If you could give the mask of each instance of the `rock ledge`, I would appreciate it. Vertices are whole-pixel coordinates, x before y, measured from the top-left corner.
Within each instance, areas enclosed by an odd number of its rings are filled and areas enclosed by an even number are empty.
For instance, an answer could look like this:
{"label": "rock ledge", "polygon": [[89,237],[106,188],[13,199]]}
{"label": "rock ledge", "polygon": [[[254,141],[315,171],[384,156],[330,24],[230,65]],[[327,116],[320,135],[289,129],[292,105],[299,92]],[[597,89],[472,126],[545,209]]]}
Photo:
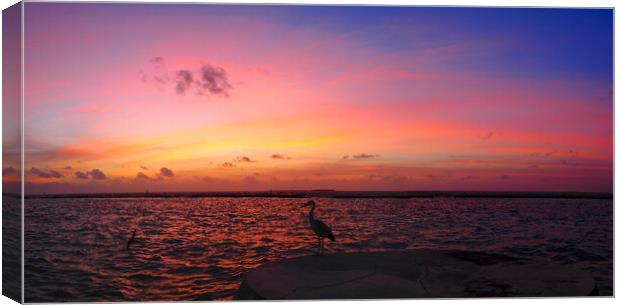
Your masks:
{"label": "rock ledge", "polygon": [[262,299],[277,300],[312,299],[441,298],[476,297],[552,297],[593,295],[597,291],[594,280],[589,273],[566,265],[561,265],[550,262],[523,259],[497,254],[477,252],[427,250],[418,249],[398,252],[341,253],[319,256],[307,256],[274,262],[263,265],[249,272],[234,298],[240,300]]}

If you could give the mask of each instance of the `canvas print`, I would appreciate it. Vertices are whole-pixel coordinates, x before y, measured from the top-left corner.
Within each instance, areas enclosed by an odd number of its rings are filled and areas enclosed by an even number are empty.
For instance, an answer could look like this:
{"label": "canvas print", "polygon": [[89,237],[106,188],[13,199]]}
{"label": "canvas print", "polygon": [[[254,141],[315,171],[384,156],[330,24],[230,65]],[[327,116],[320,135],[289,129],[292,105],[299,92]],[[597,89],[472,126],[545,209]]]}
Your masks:
{"label": "canvas print", "polygon": [[[4,31],[13,31],[13,45],[4,41],[3,50],[15,63],[3,80],[4,111],[3,216],[13,219],[14,235],[4,234],[2,243],[16,245],[3,255],[3,284],[24,302],[75,302],[527,297],[613,296],[613,9],[596,8],[535,8],[189,4],[24,2],[4,11]],[[23,76],[23,97],[18,89]]]}

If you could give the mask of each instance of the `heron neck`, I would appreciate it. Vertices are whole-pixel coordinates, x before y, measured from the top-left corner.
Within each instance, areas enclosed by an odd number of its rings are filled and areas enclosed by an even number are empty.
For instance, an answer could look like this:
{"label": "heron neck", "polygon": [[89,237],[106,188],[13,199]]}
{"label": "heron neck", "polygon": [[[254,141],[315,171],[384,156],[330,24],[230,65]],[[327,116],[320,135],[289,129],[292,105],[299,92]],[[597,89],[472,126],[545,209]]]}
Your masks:
{"label": "heron neck", "polygon": [[313,204],[309,213],[309,217],[310,219],[314,219],[314,211],[316,206],[314,205]]}

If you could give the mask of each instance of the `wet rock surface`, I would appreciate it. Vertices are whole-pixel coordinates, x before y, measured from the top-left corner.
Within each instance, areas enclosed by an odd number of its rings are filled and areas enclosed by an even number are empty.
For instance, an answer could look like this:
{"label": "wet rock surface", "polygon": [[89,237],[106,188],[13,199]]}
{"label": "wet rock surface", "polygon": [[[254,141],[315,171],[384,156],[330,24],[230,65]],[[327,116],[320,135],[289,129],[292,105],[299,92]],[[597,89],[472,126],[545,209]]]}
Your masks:
{"label": "wet rock surface", "polygon": [[500,254],[462,251],[443,251],[418,249],[395,252],[345,253],[316,256],[306,256],[269,263],[252,270],[247,274],[236,295],[235,299],[270,299],[274,300],[297,299],[360,299],[383,298],[447,298],[470,297],[539,297],[586,296],[595,291],[596,285],[591,275],[587,272],[568,265],[562,265],[548,261],[523,259]]}

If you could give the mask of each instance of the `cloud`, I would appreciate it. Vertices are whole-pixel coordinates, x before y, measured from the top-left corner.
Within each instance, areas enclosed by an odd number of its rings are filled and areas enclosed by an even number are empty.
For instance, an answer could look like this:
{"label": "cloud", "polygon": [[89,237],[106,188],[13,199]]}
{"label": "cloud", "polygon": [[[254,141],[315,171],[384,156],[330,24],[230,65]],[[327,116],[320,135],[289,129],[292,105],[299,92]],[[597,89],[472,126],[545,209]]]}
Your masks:
{"label": "cloud", "polygon": [[147,180],[150,178],[147,175],[141,172],[138,172],[136,176],[136,179],[139,180]]}
{"label": "cloud", "polygon": [[220,167],[230,168],[235,166],[233,165],[235,164],[233,164],[229,162],[225,162],[221,164],[220,163]]}
{"label": "cloud", "polygon": [[139,167],[143,170],[148,170],[148,167],[147,167],[143,165],[142,165]]}
{"label": "cloud", "polygon": [[289,160],[293,158],[279,154],[274,154],[270,157],[273,159],[285,160]]}
{"label": "cloud", "polygon": [[92,170],[84,172],[80,171],[76,171],[74,174],[77,179],[81,179],[84,180],[88,179],[99,180],[104,180],[108,179],[108,178],[105,173],[98,169],[92,169]]}
{"label": "cloud", "polygon": [[174,175],[173,171],[165,167],[162,167],[160,170],[160,175],[164,177],[174,177]]}
{"label": "cloud", "polygon": [[10,167],[3,169],[2,174],[4,176],[8,176],[12,175],[16,173],[16,171],[11,165]]}
{"label": "cloud", "polygon": [[506,175],[503,175],[498,178],[502,180],[506,180],[510,179],[510,176]]}
{"label": "cloud", "polygon": [[240,156],[235,159],[235,162],[255,162],[255,161],[250,159],[249,157],[245,156]]}
{"label": "cloud", "polygon": [[170,83],[170,78],[168,70],[165,64],[164,58],[160,57],[155,57],[148,61],[152,64],[148,68],[147,72],[141,70],[141,77],[143,82],[149,82],[154,81],[153,83],[157,86],[159,90],[164,90],[166,86]]}
{"label": "cloud", "polygon": [[227,72],[224,68],[209,64],[203,64],[199,67],[195,68],[183,68],[172,72],[166,68],[164,57],[155,57],[149,61],[152,65],[148,73],[142,71],[142,77],[143,81],[148,82],[152,80],[161,89],[171,86],[174,91],[179,95],[185,95],[189,92],[199,96],[208,94],[208,95],[229,97],[230,91],[233,87],[230,83]]}
{"label": "cloud", "polygon": [[177,94],[184,95],[186,91],[187,91],[191,88],[192,84],[194,81],[193,76],[191,72],[187,70],[179,70],[178,72],[177,70],[176,80],[176,84],[175,89]]}
{"label": "cloud", "polygon": [[60,178],[64,176],[60,173],[54,170],[52,170],[49,172],[52,177],[55,178]]}
{"label": "cloud", "polygon": [[217,67],[206,64],[201,67],[200,72],[200,80],[197,80],[196,83],[202,91],[201,91],[200,95],[205,91],[215,95],[221,94],[227,97],[229,96],[228,90],[232,88],[228,80],[227,74],[225,70],[221,67]]}
{"label": "cloud", "polygon": [[38,177],[43,178],[60,178],[64,176],[55,170],[45,171],[34,167],[30,169],[30,173]]}
{"label": "cloud", "polygon": [[92,169],[92,170],[88,172],[88,174],[92,179],[99,180],[105,180],[107,177],[103,172],[98,169]]}
{"label": "cloud", "polygon": [[67,170],[72,170],[72,167],[70,166],[66,166],[62,169]]}
{"label": "cloud", "polygon": [[357,155],[352,156],[356,159],[368,159],[377,158],[380,156],[376,154],[360,154],[358,155]]}
{"label": "cloud", "polygon": [[354,159],[372,159],[380,157],[380,155],[376,154],[369,154],[361,153],[363,154],[353,155],[352,156],[346,155],[341,158],[344,160],[345,160],[353,158]]}

